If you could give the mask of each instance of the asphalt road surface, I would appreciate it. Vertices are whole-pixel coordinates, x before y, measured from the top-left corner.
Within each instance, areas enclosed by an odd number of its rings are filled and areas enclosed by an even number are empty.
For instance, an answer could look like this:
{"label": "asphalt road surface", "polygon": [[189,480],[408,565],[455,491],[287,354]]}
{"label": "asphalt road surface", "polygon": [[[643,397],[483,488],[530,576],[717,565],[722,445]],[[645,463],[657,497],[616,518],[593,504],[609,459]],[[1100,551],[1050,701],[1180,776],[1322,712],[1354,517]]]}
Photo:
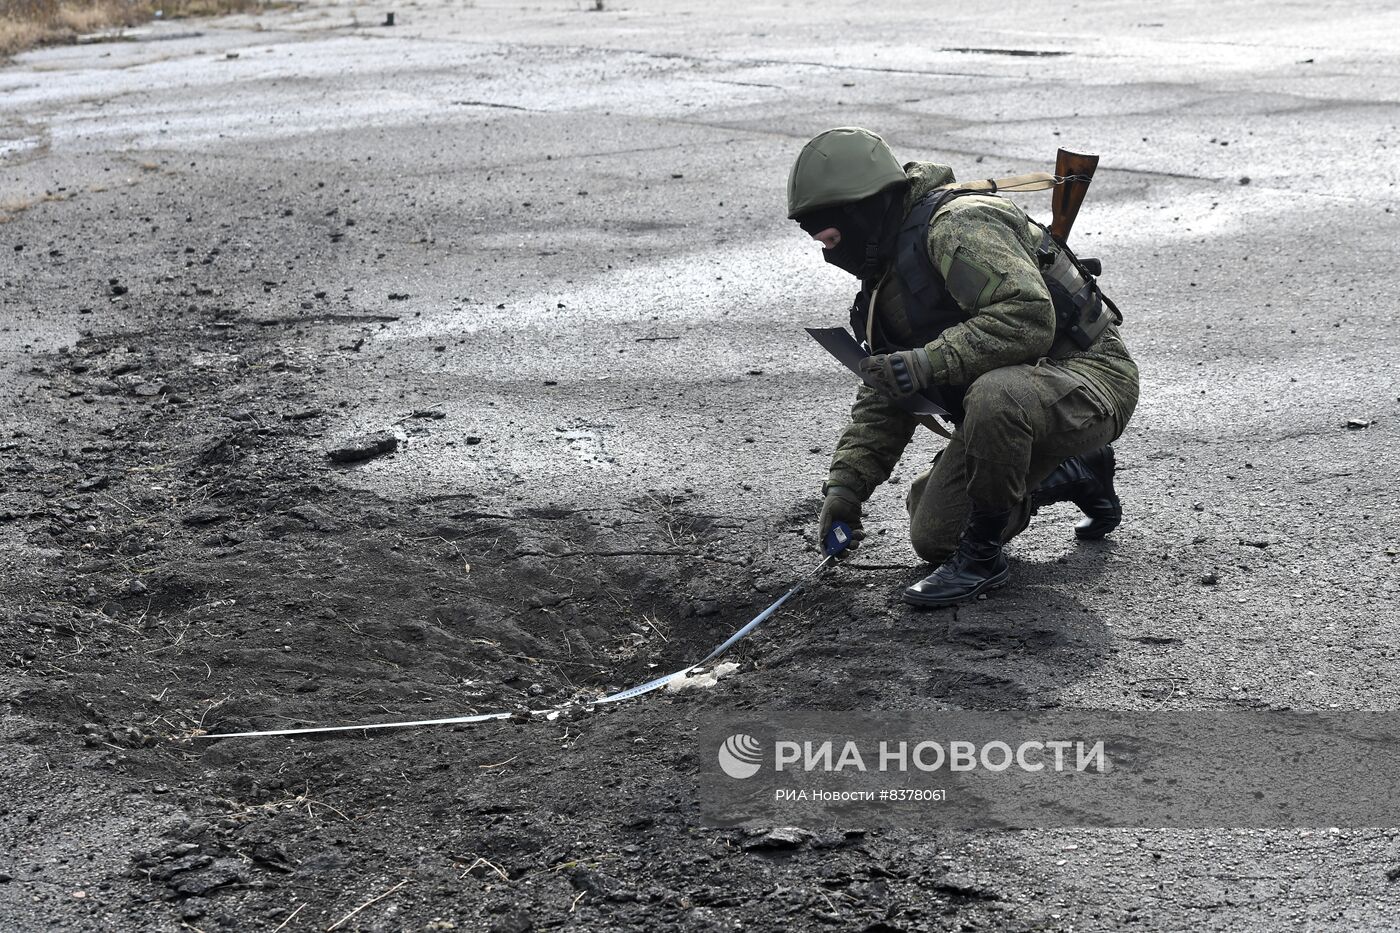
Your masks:
{"label": "asphalt road surface", "polygon": [[[933,5],[545,1],[369,7],[317,1],[253,16],[157,23],[112,39],[28,53],[0,68],[0,460],[1,675],[0,926],[6,929],[747,930],[1359,930],[1394,926],[1400,858],[1392,828],[949,830],[814,827],[772,833],[703,827],[696,816],[697,720],[731,712],[819,709],[1400,710],[1397,593],[1396,207],[1400,206],[1400,12],[1391,4],[1022,3],[952,12]],[[200,733],[534,709],[627,686],[699,657],[811,567],[818,490],[855,386],[802,329],[844,323],[852,286],[784,216],[785,174],[804,140],[835,124],[878,130],[901,158],[948,162],[963,179],[1050,169],[1057,146],[1103,155],[1073,241],[1101,261],[1143,376],[1142,402],[1118,448],[1125,523],[1105,544],[1076,546],[1067,507],[1045,513],[1011,547],[1013,585],[956,612],[914,612],[894,595],[925,572],[908,544],[902,493],[938,447],[926,434],[871,502],[867,546],[743,644],[720,683],[583,715],[335,739],[208,741]],[[362,434],[389,431],[393,453],[342,467],[325,454]],[[1042,192],[1017,199],[1047,219]]]}

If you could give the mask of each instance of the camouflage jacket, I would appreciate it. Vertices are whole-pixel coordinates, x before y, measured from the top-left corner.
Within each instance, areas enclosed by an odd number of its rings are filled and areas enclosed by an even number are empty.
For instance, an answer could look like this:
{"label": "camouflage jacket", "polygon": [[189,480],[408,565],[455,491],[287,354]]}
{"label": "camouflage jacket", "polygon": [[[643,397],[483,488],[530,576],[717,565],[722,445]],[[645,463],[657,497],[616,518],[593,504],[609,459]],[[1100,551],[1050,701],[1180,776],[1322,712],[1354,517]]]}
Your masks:
{"label": "camouflage jacket", "polygon": [[[1076,376],[1114,412],[1121,429],[1137,404],[1138,371],[1114,325],[1110,325],[1092,346],[1085,351],[1055,340],[1055,313],[1034,254],[1042,233],[1012,201],[992,196],[966,196],[950,201],[935,214],[929,226],[928,249],[934,268],[947,268],[940,262],[954,253],[992,277],[973,308],[963,308],[971,317],[946,329],[926,347],[933,370],[934,384],[966,387],[989,370],[1011,365],[1033,363],[1047,356]],[[863,499],[888,478],[918,426],[916,420],[873,390],[861,386],[830,466],[826,483],[848,487]],[[911,163],[905,167],[912,182],[905,206],[906,212],[927,193],[954,180],[951,168],[933,163]],[[893,287],[876,297],[876,315],[901,314]]]}

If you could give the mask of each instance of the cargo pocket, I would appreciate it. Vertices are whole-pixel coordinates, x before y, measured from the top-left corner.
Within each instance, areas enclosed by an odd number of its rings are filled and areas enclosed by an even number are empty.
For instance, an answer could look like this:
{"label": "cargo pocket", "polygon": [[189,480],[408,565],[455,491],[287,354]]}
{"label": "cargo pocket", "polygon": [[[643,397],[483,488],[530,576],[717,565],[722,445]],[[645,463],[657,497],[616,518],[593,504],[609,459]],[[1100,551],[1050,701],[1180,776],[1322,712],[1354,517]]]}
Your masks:
{"label": "cargo pocket", "polygon": [[1065,432],[1081,431],[1102,424],[1112,424],[1115,420],[1112,406],[1078,377],[1052,364],[1035,367],[1040,379],[1039,387],[1047,419],[1058,431]]}

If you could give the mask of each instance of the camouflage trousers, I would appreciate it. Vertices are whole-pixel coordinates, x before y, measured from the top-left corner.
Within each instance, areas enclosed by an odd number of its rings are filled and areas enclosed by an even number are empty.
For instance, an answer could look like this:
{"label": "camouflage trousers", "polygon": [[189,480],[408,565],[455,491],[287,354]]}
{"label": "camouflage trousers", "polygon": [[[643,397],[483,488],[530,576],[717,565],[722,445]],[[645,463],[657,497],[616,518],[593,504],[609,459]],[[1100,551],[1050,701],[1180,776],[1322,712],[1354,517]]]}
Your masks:
{"label": "camouflage trousers", "polygon": [[1030,494],[1065,458],[1094,450],[1114,440],[1123,430],[1109,406],[1090,391],[1076,375],[1045,358],[1035,365],[1014,365],[993,370],[978,378],[968,389],[964,400],[965,418],[930,469],[912,481],[907,500],[913,548],[927,562],[938,565],[956,549],[973,500],[1012,511],[1002,541],[1008,541],[1027,527],[1031,516]]}

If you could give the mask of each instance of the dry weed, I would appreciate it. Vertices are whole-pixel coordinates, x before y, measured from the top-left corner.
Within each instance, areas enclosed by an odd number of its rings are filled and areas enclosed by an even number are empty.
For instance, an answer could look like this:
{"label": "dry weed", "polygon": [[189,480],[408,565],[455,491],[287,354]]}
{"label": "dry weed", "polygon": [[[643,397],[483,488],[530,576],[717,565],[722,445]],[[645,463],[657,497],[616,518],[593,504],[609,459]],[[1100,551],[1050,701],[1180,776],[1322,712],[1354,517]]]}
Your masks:
{"label": "dry weed", "polygon": [[158,13],[165,18],[217,15],[261,9],[267,5],[261,0],[0,0],[0,59],[39,45],[72,41],[78,36],[113,28],[132,26],[150,20]]}

